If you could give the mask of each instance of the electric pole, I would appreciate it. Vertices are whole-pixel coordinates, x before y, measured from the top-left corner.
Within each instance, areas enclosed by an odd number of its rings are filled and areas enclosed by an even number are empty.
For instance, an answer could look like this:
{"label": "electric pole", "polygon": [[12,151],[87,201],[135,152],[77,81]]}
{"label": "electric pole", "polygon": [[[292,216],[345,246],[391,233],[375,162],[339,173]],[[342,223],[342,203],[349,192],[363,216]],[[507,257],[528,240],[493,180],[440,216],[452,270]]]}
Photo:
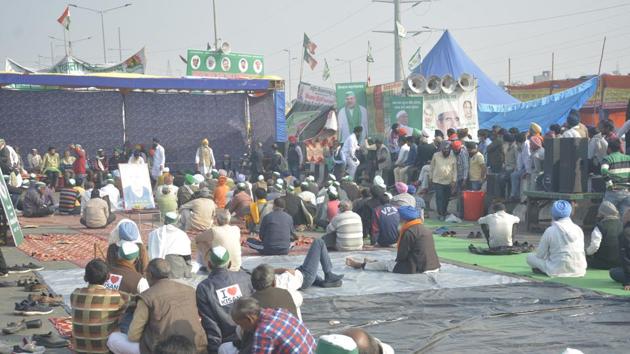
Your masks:
{"label": "electric pole", "polygon": [[[387,3],[394,5],[394,24],[393,31],[372,31],[378,33],[393,33],[394,39],[394,80],[399,81],[403,79],[402,47],[401,38],[401,33],[399,33],[399,25],[401,25],[400,10],[400,4],[410,4],[414,7],[424,2],[430,2],[433,0],[373,0],[373,2]],[[404,31],[408,34],[415,36],[422,33],[431,31],[422,30],[420,31]]]}

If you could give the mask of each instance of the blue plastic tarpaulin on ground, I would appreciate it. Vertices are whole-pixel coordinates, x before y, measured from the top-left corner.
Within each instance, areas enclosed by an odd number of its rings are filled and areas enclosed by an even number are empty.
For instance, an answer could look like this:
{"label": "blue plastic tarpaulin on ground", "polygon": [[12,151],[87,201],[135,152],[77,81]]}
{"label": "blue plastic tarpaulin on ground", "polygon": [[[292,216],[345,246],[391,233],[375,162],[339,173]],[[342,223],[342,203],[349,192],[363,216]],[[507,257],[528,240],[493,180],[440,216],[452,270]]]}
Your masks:
{"label": "blue plastic tarpaulin on ground", "polygon": [[449,31],[445,31],[440,39],[425,57],[420,67],[415,70],[414,73],[420,73],[426,77],[433,75],[442,77],[448,73],[457,80],[461,74],[466,73],[473,75],[476,78],[478,86],[478,102],[490,104],[507,104],[518,103],[519,101],[510,95],[497,85],[474,63],[457,43],[451,35]]}
{"label": "blue plastic tarpaulin on ground", "polygon": [[481,128],[490,128],[495,124],[506,128],[511,127],[515,127],[522,131],[527,130],[531,122],[535,122],[541,126],[545,131],[551,124],[563,124],[572,109],[580,109],[596,91],[598,86],[598,77],[593,78],[565,91],[538,99],[520,103],[505,105],[501,105],[478,103],[479,124]]}

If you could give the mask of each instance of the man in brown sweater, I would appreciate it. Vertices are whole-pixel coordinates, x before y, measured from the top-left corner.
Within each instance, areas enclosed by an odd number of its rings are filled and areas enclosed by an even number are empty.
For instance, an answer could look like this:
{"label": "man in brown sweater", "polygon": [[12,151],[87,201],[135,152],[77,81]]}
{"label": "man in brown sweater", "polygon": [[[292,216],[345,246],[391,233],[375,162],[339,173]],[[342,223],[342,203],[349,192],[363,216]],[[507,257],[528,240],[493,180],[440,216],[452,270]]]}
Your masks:
{"label": "man in brown sweater", "polygon": [[108,341],[108,347],[114,353],[133,353],[148,354],[154,352],[154,346],[162,339],[172,335],[181,335],[186,337],[194,343],[198,354],[207,353],[207,343],[206,336],[198,316],[195,289],[178,281],[168,279],[171,270],[169,264],[163,259],[158,258],[151,261],[148,266],[147,273],[150,288],[139,295],[135,312],[127,335],[116,332],[111,335]]}
{"label": "man in brown sweater", "polygon": [[202,231],[208,230],[212,227],[217,206],[211,198],[209,191],[206,189],[202,189],[199,195],[200,197],[192,200],[181,206],[179,210],[180,218],[180,224],[179,228],[185,231],[192,229]]}
{"label": "man in brown sweater", "polygon": [[434,272],[438,271],[441,266],[436,252],[433,237],[431,231],[422,225],[422,220],[417,209],[409,206],[404,206],[399,208],[401,227],[398,243],[398,250],[396,260],[387,262],[370,260],[366,258],[362,262],[355,260],[350,257],[346,258],[346,264],[352,268],[377,271],[385,271],[404,274],[425,273]]}

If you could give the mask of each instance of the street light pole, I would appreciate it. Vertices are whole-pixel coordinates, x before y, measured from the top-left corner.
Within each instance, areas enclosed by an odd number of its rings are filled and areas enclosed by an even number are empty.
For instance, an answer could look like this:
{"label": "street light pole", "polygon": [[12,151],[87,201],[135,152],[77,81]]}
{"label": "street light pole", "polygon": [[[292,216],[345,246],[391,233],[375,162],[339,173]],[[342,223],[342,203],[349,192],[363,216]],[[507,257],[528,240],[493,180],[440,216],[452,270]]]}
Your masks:
{"label": "street light pole", "polygon": [[214,42],[215,50],[218,50],[218,41],[217,24],[216,9],[216,5],[215,0],[212,0],[213,15],[213,19],[214,37]]}
{"label": "street light pole", "polygon": [[289,102],[290,102],[292,95],[292,90],[291,71],[291,63],[292,61],[290,49],[283,49],[283,51],[288,53],[288,90]]}
{"label": "street light pole", "polygon": [[349,72],[350,82],[352,82],[352,60],[343,59],[339,58],[335,58],[336,61],[342,62],[346,62],[348,64],[349,68]]}
{"label": "street light pole", "polygon": [[82,9],[96,13],[100,15],[101,19],[102,40],[103,52],[104,64],[107,64],[107,53],[105,37],[104,14],[111,11],[122,8],[127,7],[132,5],[131,2],[123,5],[103,10],[96,9],[79,6],[75,4],[69,4],[68,6],[77,8]]}
{"label": "street light pole", "polygon": [[118,36],[119,54],[119,61],[122,62],[122,51],[121,38],[121,34],[120,27],[118,27]]}

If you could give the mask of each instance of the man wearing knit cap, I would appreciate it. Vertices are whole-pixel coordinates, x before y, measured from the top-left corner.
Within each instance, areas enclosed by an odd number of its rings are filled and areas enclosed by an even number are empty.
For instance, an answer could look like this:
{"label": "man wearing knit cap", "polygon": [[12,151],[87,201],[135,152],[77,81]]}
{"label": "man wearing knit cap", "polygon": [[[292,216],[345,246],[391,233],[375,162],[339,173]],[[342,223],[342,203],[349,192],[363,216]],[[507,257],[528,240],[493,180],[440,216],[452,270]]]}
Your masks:
{"label": "man wearing knit cap", "polygon": [[134,262],[134,269],[141,274],[145,272],[148,262],[148,252],[142,240],[138,226],[131,219],[122,219],[119,222],[109,235],[108,244],[109,244],[106,257],[107,259],[107,263],[111,266],[115,265],[118,258],[121,245],[126,241],[134,242],[139,247],[139,256]]}
{"label": "man wearing knit cap", "polygon": [[585,275],[587,266],[584,244],[584,235],[582,229],[571,220],[572,206],[568,201],[562,200],[558,200],[553,203],[551,211],[552,217],[552,224],[545,231],[535,252],[527,255],[527,262],[534,272],[542,273],[552,277],[581,277]]}
{"label": "man wearing knit cap", "polygon": [[216,163],[212,148],[209,145],[208,139],[204,138],[196,152],[195,161],[196,171],[198,171],[204,176],[208,174],[216,165]]}
{"label": "man wearing knit cap", "polygon": [[190,174],[186,174],[184,178],[184,185],[178,189],[177,197],[179,206],[185,204],[191,200],[194,193],[198,191],[198,187],[195,183],[194,176]]}
{"label": "man wearing knit cap", "polygon": [[190,239],[186,233],[175,226],[178,215],[174,212],[170,212],[165,214],[164,225],[154,230],[149,234],[148,245],[149,259],[162,258],[171,264],[172,278],[191,278],[191,243]]}
{"label": "man wearing knit cap", "polygon": [[207,336],[209,353],[217,353],[222,343],[237,341],[238,337],[235,324],[230,316],[230,311],[233,305],[239,298],[250,296],[253,292],[250,275],[242,270],[234,272],[228,270],[230,263],[230,254],[223,246],[215,246],[208,252],[208,267],[211,271],[207,278],[198,285],[196,292],[197,305],[202,324]]}
{"label": "man wearing knit cap", "polygon": [[105,283],[108,288],[119,290],[133,295],[141,293],[149,288],[149,285],[146,279],[135,269],[134,264],[140,253],[140,249],[136,243],[132,241],[123,241],[118,251],[118,257],[114,264],[110,266],[110,273],[109,284]]}
{"label": "man wearing knit cap", "polygon": [[104,186],[100,188],[100,194],[102,198],[108,197],[109,202],[111,207],[111,211],[115,211],[120,210],[120,192],[118,188],[114,185],[115,181],[111,175],[108,175]]}
{"label": "man wearing knit cap", "polygon": [[441,266],[436,252],[432,232],[422,225],[419,212],[414,207],[404,206],[398,209],[401,225],[397,255],[395,261],[377,261],[366,258],[362,262],[355,260],[350,257],[346,258],[346,265],[356,269],[360,269],[376,271],[384,271],[405,274],[410,274],[432,272],[438,271]]}

